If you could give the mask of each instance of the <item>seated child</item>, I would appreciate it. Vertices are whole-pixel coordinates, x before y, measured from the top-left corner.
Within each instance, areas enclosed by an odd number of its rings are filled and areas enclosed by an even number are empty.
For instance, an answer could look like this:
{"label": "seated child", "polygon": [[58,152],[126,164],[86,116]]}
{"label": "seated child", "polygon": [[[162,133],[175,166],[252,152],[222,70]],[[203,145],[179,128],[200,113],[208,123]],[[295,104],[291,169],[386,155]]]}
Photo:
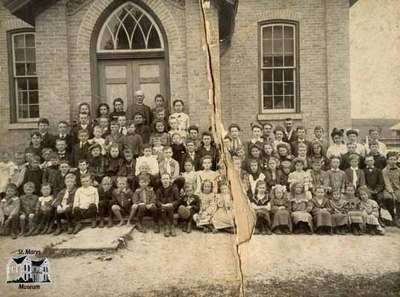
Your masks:
{"label": "seated child", "polygon": [[133,193],[131,189],[129,189],[127,179],[128,178],[119,176],[116,181],[117,188],[113,190],[112,194],[111,209],[113,213],[119,221],[119,227],[125,224],[123,217],[131,213]]}
{"label": "seated child", "polygon": [[332,191],[331,198],[329,201],[329,208],[330,208],[332,224],[334,233],[337,234],[341,235],[345,235],[347,226],[348,224],[348,219],[346,202],[343,198],[341,191],[337,190],[333,192]]}
{"label": "seated child", "polygon": [[136,159],[134,159],[133,151],[129,148],[125,148],[123,152],[123,161],[119,168],[118,173],[117,175],[127,177],[128,183],[132,188],[135,176],[136,163]]}
{"label": "seated child", "polygon": [[186,141],[187,133],[185,130],[179,130],[178,123],[177,119],[170,117],[168,121],[169,126],[170,128],[168,132],[172,139],[172,136],[176,133],[177,133],[181,136],[182,142],[184,142]]}
{"label": "seated child", "polygon": [[174,216],[173,218],[174,211],[179,203],[180,198],[179,196],[179,192],[177,188],[172,182],[170,175],[167,173],[161,174],[161,182],[162,186],[156,191],[157,200],[156,204],[161,214],[162,219],[164,223],[164,236],[167,237],[172,236],[176,236],[173,222]]}
{"label": "seated child", "polygon": [[88,159],[89,163],[89,170],[94,179],[93,185],[96,186],[101,183],[102,180],[104,176],[108,166],[108,162],[107,158],[103,155],[101,153],[101,146],[97,143],[95,143],[91,145],[89,149],[90,155]]}
{"label": "seated child", "polygon": [[132,200],[132,205],[128,221],[131,225],[136,214],[138,223],[136,227],[139,232],[146,233],[147,231],[143,224],[143,219],[145,215],[149,215],[153,218],[154,228],[154,233],[160,233],[158,210],[156,206],[156,195],[152,187],[149,186],[150,182],[150,178],[148,174],[140,174],[138,178],[139,184],[139,188],[134,192]]}
{"label": "seated child", "polygon": [[363,219],[362,213],[360,209],[360,200],[359,198],[355,196],[355,188],[353,184],[347,184],[345,190],[345,196],[344,196],[346,203],[347,212],[349,221],[349,225],[351,230],[354,235],[361,235],[362,233]]}
{"label": "seated child", "polygon": [[53,195],[56,196],[60,190],[61,191],[64,187],[64,180],[59,170],[59,163],[58,156],[56,153],[52,152],[49,155],[49,161],[47,167],[42,169],[42,183],[49,183],[51,186]]}
{"label": "seated child", "polygon": [[120,149],[118,144],[112,144],[109,149],[110,150],[109,155],[110,155],[108,161],[108,167],[106,171],[106,175],[111,177],[114,181],[118,173],[120,168],[123,163],[123,159],[120,155]]}
{"label": "seated child", "polygon": [[42,171],[40,167],[40,157],[36,155],[34,155],[29,159],[29,163],[25,171],[24,179],[23,180],[23,185],[27,182],[33,182],[35,186],[35,190],[34,194],[39,195],[42,183]]}
{"label": "seated child", "polygon": [[[211,156],[212,160],[212,170],[216,170],[220,159],[219,152],[219,151],[213,140],[213,137],[211,133],[206,131],[202,133],[202,142],[200,148],[198,148],[197,153],[198,158],[200,161],[202,157],[207,156],[205,155]],[[197,168],[201,168],[201,163],[200,165],[199,163]]]}
{"label": "seated child", "polygon": [[294,182],[291,186],[291,211],[292,211],[291,215],[294,226],[294,233],[297,234],[304,232],[307,234],[312,234],[313,230],[313,225],[311,213],[310,213],[313,207],[311,200],[307,198],[310,195],[307,195],[304,186],[303,182]]}
{"label": "seated child", "polygon": [[233,233],[234,223],[234,215],[232,207],[233,201],[232,203],[232,198],[230,190],[228,184],[225,182],[220,182],[219,188],[219,192],[216,197],[216,202],[217,208],[211,221],[213,225],[213,231],[220,230],[224,230]]}
{"label": "seated child", "polygon": [[327,233],[328,234],[332,234],[332,220],[330,211],[329,206],[329,201],[326,195],[324,187],[320,185],[314,191],[314,195],[311,201],[313,207],[311,212],[313,217],[316,230],[317,234]]}
{"label": "seated child", "polygon": [[191,233],[193,220],[193,216],[199,212],[200,208],[200,200],[199,196],[195,194],[194,187],[197,184],[191,183],[185,183],[184,190],[184,194],[182,195],[178,209],[179,218],[183,221],[182,231],[187,233]]}
{"label": "seated child", "polygon": [[324,188],[327,182],[327,173],[321,169],[323,164],[323,162],[321,158],[316,158],[312,157],[310,161],[311,169],[310,168],[307,172],[310,177],[310,186],[313,192],[314,191],[319,187],[321,186]]}
{"label": "seated child", "polygon": [[127,135],[127,119],[126,115],[119,115],[117,119],[120,128],[119,129],[119,133],[124,136]]}
{"label": "seated child", "polygon": [[[34,194],[34,188],[35,186],[33,182],[28,182],[23,185],[24,194],[20,198],[20,213],[19,217],[20,227],[20,236],[24,235],[28,236],[31,235],[34,230],[35,213],[38,201],[38,196]],[[25,227],[27,218],[28,220],[28,232]]]}
{"label": "seated child", "polygon": [[149,144],[152,146],[154,146],[156,139],[157,141],[158,139],[162,146],[170,146],[171,144],[171,136],[166,130],[165,124],[163,120],[156,120],[153,122],[154,132],[151,134]]}
{"label": "seated child", "polygon": [[160,140],[159,138],[155,138],[152,145],[152,154],[157,157],[157,158],[159,161],[163,159],[163,150],[164,146],[162,145]]}
{"label": "seated child", "polygon": [[82,175],[81,178],[81,187],[78,188],[75,194],[73,205],[73,214],[75,225],[73,233],[76,234],[82,229],[81,219],[91,219],[91,227],[94,228],[96,227],[96,218],[98,207],[99,199],[98,190],[92,185],[93,181],[92,177],[89,175]]}
{"label": "seated child", "polygon": [[16,239],[18,235],[18,217],[20,209],[20,200],[17,195],[17,188],[15,184],[7,184],[5,191],[5,197],[1,200],[0,209],[0,225],[2,234],[7,234],[9,229],[11,234],[12,239]]}
{"label": "seated child", "polygon": [[121,150],[123,149],[124,140],[124,136],[120,133],[119,134],[119,129],[120,127],[117,121],[112,121],[110,125],[110,134],[107,135],[105,139],[105,143],[106,149],[110,150],[111,145],[117,145],[120,151]]}
{"label": "seated child", "polygon": [[267,186],[265,181],[259,180],[256,184],[255,195],[249,197],[252,209],[253,209],[256,215],[256,219],[255,234],[260,233],[264,235],[271,235],[271,222],[270,217],[271,205],[271,201],[267,191]]}
{"label": "seated child", "polygon": [[142,113],[140,112],[136,112],[133,117],[136,129],[135,131],[140,135],[143,141],[143,144],[149,144],[149,143],[151,132],[150,128],[146,122],[144,117]]}
{"label": "seated child", "polygon": [[216,195],[213,190],[214,184],[211,180],[206,179],[202,182],[200,188],[199,186],[200,192],[199,196],[200,198],[200,209],[198,213],[193,216],[193,219],[196,223],[197,227],[201,228],[205,232],[213,231],[213,227],[211,221],[215,213],[217,206]]}
{"label": "seated child", "polygon": [[269,190],[278,183],[281,178],[282,173],[280,169],[278,169],[279,164],[279,160],[272,156],[268,159],[267,164],[267,166],[264,171],[266,184],[267,184],[267,190]]}
{"label": "seated child", "polygon": [[104,227],[104,221],[106,217],[108,220],[108,227],[112,227],[113,226],[111,209],[112,193],[113,189],[112,188],[112,181],[111,177],[107,176],[104,176],[98,188],[99,197],[98,212],[99,218],[100,220],[99,227],[102,228]]}
{"label": "seated child", "polygon": [[35,216],[36,218],[35,229],[31,235],[48,234],[52,233],[53,224],[52,220],[54,217],[53,209],[53,205],[54,199],[52,195],[52,189],[50,184],[43,184],[41,187],[41,191],[42,195],[38,199]]}
{"label": "seated child", "polygon": [[62,221],[63,219],[67,221],[68,230],[68,234],[73,234],[73,213],[72,215],[75,194],[76,192],[76,175],[70,173],[65,176],[65,188],[61,190],[58,194],[56,199],[53,204],[56,214],[56,221],[57,225],[56,230],[54,234],[55,236],[61,234],[63,230],[62,225]]}
{"label": "seated child", "polygon": [[287,160],[284,160],[280,163],[281,173],[278,177],[277,183],[278,185],[282,185],[286,187],[286,191],[290,190],[288,178],[289,180],[289,175],[291,172],[291,161]]}
{"label": "seated child", "polygon": [[360,203],[360,209],[362,212],[364,223],[365,229],[368,234],[375,235],[384,235],[384,230],[381,226],[379,222],[379,207],[376,201],[370,199],[370,193],[367,187],[365,186],[359,188],[358,191],[361,202]]}
{"label": "seated child", "polygon": [[152,155],[152,151],[151,146],[147,144],[143,146],[143,156],[138,157],[136,160],[136,169],[135,171],[136,175],[139,175],[140,171],[139,169],[142,164],[142,163],[146,163],[150,168],[150,174],[154,175],[154,176],[159,174],[159,167],[158,163],[157,158],[156,156]]}
{"label": "seated child", "polygon": [[277,234],[281,234],[283,233],[288,234],[292,232],[292,224],[290,214],[290,202],[288,198],[286,186],[278,184],[272,188],[271,193],[271,203],[272,223],[271,230]]}

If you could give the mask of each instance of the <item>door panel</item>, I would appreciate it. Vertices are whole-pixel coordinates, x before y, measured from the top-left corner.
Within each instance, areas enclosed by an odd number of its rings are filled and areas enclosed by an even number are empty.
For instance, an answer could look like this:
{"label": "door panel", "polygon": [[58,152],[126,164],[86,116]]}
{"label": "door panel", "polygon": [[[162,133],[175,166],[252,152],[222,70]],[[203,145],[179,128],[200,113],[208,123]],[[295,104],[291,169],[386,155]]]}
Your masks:
{"label": "door panel", "polygon": [[144,91],[145,95],[145,104],[154,107],[154,95],[161,94],[168,100],[166,92],[166,77],[164,65],[164,61],[161,59],[147,59],[137,60],[99,61],[99,90],[100,96],[99,101],[108,103],[111,107],[114,99],[118,97],[122,98],[124,100],[126,108],[133,103],[135,90],[136,91],[140,89]]}

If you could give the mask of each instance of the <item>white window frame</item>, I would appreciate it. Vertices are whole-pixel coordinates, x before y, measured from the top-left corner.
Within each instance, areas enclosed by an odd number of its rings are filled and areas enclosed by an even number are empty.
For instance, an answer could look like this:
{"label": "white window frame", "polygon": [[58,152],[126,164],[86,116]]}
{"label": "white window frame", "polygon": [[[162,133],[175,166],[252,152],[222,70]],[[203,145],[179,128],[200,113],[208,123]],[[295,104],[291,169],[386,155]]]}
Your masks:
{"label": "white window frame", "polygon": [[[28,79],[30,78],[34,78],[38,79],[38,75],[24,75],[17,75],[16,66],[17,63],[15,55],[15,37],[23,35],[33,35],[36,43],[35,32],[31,31],[22,31],[24,32],[12,33],[11,36],[11,41],[12,63],[12,77],[14,88],[13,92],[14,92],[13,96],[15,108],[15,116],[16,122],[23,123],[36,122],[40,117],[40,98],[39,85],[38,88],[38,99],[39,117],[20,118],[19,113],[19,105],[18,78],[24,78]],[[35,57],[35,68],[37,65]],[[36,45],[35,47],[34,46],[36,52]]]}
{"label": "white window frame", "polygon": [[[259,64],[260,86],[260,91],[261,113],[265,114],[278,113],[296,113],[299,99],[297,90],[298,78],[297,74],[298,70],[297,59],[298,59],[297,54],[297,31],[298,29],[296,24],[287,22],[270,22],[268,23],[262,24],[259,26],[260,54]],[[263,44],[263,29],[267,27],[274,27],[277,26],[282,26],[282,29],[284,26],[293,27],[293,66],[280,66],[264,67],[263,62],[263,55],[264,51]],[[276,70],[278,69],[287,70],[292,68],[293,74],[293,98],[294,96],[293,108],[273,109],[264,109],[264,87],[263,70]],[[274,97],[274,87],[273,85],[272,90],[272,97]],[[283,53],[284,51],[284,41],[283,43]],[[284,30],[282,30],[282,34],[284,34]],[[272,34],[272,42],[274,40]],[[273,35],[273,29],[272,32]],[[284,90],[284,84],[283,87]]]}
{"label": "white window frame", "polygon": [[[99,36],[97,40],[97,46],[96,44],[97,53],[122,53],[143,52],[157,52],[164,51],[164,44],[163,35],[159,27],[153,17],[142,8],[138,5],[132,2],[126,2],[114,10],[106,20],[103,25],[100,31]],[[115,14],[119,13],[124,7],[129,5],[132,5],[143,13],[151,22],[153,27],[155,28],[160,40],[161,47],[156,49],[117,49],[107,50],[101,49],[101,43],[105,30],[108,30],[113,39],[114,46],[115,48],[116,42],[114,36],[108,26],[109,21],[113,18]],[[122,25],[124,27],[119,29],[126,31],[125,27]],[[120,25],[123,24],[124,18]],[[138,26],[138,23],[135,25]]]}

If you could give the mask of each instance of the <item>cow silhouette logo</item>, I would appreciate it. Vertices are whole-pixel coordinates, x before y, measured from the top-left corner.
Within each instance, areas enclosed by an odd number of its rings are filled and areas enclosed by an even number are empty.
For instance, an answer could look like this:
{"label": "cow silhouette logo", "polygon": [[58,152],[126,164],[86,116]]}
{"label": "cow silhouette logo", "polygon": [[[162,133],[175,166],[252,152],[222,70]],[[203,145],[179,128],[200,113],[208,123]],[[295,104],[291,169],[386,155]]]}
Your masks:
{"label": "cow silhouette logo", "polygon": [[7,283],[27,284],[40,283],[51,283],[49,272],[49,262],[47,258],[37,258],[36,256],[26,255],[21,255],[19,256],[15,256],[10,259],[7,266]]}

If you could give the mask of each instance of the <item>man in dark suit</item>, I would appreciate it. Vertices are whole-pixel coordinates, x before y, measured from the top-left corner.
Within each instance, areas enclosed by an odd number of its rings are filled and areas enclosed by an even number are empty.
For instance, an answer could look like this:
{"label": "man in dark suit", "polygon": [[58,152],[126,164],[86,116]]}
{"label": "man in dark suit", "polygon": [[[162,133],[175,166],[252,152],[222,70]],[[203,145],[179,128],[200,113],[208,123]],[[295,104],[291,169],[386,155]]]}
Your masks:
{"label": "man in dark suit", "polygon": [[83,129],[78,132],[78,134],[79,142],[77,143],[73,146],[72,155],[72,163],[73,167],[77,167],[78,165],[79,160],[83,159],[87,159],[89,156],[89,149],[90,145],[88,141],[89,137],[89,132]]}
{"label": "man in dark suit", "polygon": [[296,133],[297,137],[295,141],[290,142],[292,154],[296,157],[298,157],[298,148],[300,143],[303,143],[307,148],[307,156],[310,156],[312,147],[312,145],[310,141],[306,140],[306,131],[304,127],[302,126],[298,126],[296,129]]}
{"label": "man in dark suit", "polygon": [[59,139],[65,140],[66,146],[66,150],[69,152],[71,152],[73,144],[73,139],[72,135],[68,132],[69,124],[65,121],[60,121],[57,126],[57,130],[56,140]]}
{"label": "man in dark suit", "polygon": [[93,128],[90,123],[90,119],[88,114],[86,113],[80,113],[79,116],[78,124],[74,127],[71,129],[71,133],[73,141],[74,144],[79,143],[79,131],[82,130],[86,130],[88,133],[88,138],[92,138],[93,136]]}
{"label": "man in dark suit", "polygon": [[297,137],[293,124],[293,120],[291,118],[287,118],[284,123],[285,129],[285,134],[283,140],[284,142],[291,143],[295,141]]}

